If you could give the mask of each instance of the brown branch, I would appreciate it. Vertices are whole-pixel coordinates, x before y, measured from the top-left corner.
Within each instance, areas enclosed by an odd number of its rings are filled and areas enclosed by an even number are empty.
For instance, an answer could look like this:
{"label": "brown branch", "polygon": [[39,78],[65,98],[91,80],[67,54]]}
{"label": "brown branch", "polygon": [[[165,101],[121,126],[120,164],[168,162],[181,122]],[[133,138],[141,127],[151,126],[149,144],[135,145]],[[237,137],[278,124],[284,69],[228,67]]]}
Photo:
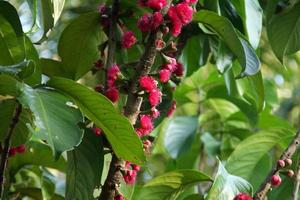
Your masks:
{"label": "brown branch", "polygon": [[[110,17],[109,23],[109,27],[108,46],[108,50],[107,55],[106,64],[105,68],[107,69],[111,68],[114,64],[115,60],[115,54],[117,42],[117,33],[116,35],[118,17],[119,11],[119,0],[114,0],[113,3],[111,12]],[[106,87],[107,89],[107,85],[105,82]],[[107,72],[105,75],[105,76],[107,76]],[[106,77],[106,81],[107,79],[107,77]]]}
{"label": "brown branch", "polygon": [[[156,53],[155,41],[160,34],[156,32],[152,32],[150,35],[146,45],[145,51],[140,60],[136,68],[137,68],[136,72],[133,78],[129,87],[129,91],[127,100],[124,112],[124,115],[129,118],[130,122],[134,125],[140,110],[140,107],[143,99],[137,95],[138,82],[140,77],[149,73],[155,59]],[[115,196],[118,192],[118,188],[121,182],[122,178],[122,171],[121,171],[124,167],[124,160],[117,158],[114,153],[110,166],[109,172],[103,187],[102,186],[102,191],[99,200],[113,200]]]}
{"label": "brown branch", "polygon": [[1,154],[0,173],[0,199],[4,198],[3,197],[4,192],[5,176],[5,172],[9,155],[9,151],[11,146],[11,140],[13,132],[19,120],[20,115],[22,110],[22,106],[17,101],[17,105],[14,112],[14,115],[11,121],[8,131],[4,140],[4,144],[3,149]]}
{"label": "brown branch", "polygon": [[294,177],[296,177],[293,179],[295,179],[293,192],[292,195],[292,200],[298,200],[299,193],[300,179],[300,165],[299,160],[300,162],[300,157],[299,155],[298,161],[298,165],[296,173]]}
{"label": "brown branch", "polygon": [[[280,167],[279,167],[276,165],[268,175],[264,182],[262,183],[260,187],[257,191],[254,196],[254,200],[264,200],[268,192],[271,188],[271,180],[273,175],[279,175],[279,173]],[[300,132],[299,130],[289,145],[285,150],[282,155],[281,154],[280,160],[283,160],[290,159],[295,152],[300,143]]]}

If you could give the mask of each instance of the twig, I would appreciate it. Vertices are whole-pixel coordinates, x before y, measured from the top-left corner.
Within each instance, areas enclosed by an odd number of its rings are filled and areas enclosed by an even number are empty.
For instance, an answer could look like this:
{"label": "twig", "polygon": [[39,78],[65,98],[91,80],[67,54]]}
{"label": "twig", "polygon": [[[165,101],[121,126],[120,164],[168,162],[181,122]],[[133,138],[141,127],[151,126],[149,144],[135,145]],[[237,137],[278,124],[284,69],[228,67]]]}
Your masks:
{"label": "twig", "polygon": [[[117,25],[119,10],[119,0],[114,0],[113,3],[110,17],[109,24],[109,29],[108,44],[108,48],[106,64],[105,68],[107,69],[111,68],[114,64],[115,58],[115,54],[117,42],[117,34],[116,36]],[[107,73],[104,75],[107,76]],[[107,89],[107,84],[105,84],[106,86]],[[107,80],[107,77],[106,78]]]}
{"label": "twig", "polygon": [[10,124],[8,131],[4,140],[4,144],[3,149],[1,154],[0,173],[0,199],[4,198],[3,197],[4,192],[5,176],[5,172],[7,164],[9,154],[9,150],[11,145],[11,140],[13,132],[19,120],[19,116],[20,116],[22,110],[22,106],[17,101],[17,105],[16,108],[14,112],[14,115]]}
{"label": "twig", "polygon": [[295,179],[293,192],[292,195],[292,200],[298,200],[299,193],[300,179],[300,165],[299,160],[300,162],[300,157],[299,155],[298,161],[298,165],[297,170],[295,175]]}
{"label": "twig", "polygon": [[[280,168],[276,165],[269,174],[265,180],[257,191],[254,196],[254,200],[264,200],[267,194],[267,193],[271,188],[271,180],[273,175],[279,175],[279,172]],[[295,152],[300,143],[300,132],[299,130],[289,145],[285,150],[282,155],[281,154],[280,160],[283,160],[290,159]]]}

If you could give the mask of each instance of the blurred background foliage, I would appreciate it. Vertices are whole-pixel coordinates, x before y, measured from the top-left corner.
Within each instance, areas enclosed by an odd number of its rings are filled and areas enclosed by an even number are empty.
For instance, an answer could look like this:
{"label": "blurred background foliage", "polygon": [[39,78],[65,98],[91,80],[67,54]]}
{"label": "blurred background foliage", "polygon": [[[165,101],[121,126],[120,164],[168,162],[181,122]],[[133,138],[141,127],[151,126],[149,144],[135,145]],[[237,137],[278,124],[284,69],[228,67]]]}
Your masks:
{"label": "blurred background foliage", "polygon": [[[139,175],[138,183],[134,186],[126,186],[122,183],[122,191],[128,199],[134,199],[142,185],[153,178],[175,169],[198,169],[213,177],[218,169],[218,157],[224,164],[229,172],[242,177],[249,181],[256,190],[288,142],[295,130],[300,128],[300,52],[285,57],[283,66],[278,60],[274,54],[268,40],[266,27],[267,19],[266,13],[263,18],[264,25],[257,52],[261,62],[261,74],[233,81],[231,77],[238,74],[230,69],[223,74],[217,68],[213,50],[209,51],[205,45],[205,37],[194,36],[186,46],[180,59],[187,68],[186,75],[181,84],[177,87],[174,95],[177,102],[177,109],[173,116],[165,120],[153,131],[152,135],[157,137],[154,143],[152,154],[148,157],[148,162]],[[90,11],[96,11],[101,2],[92,0],[74,0],[65,2],[64,8],[61,16],[53,29],[42,44],[36,44],[40,57],[59,60],[57,49],[58,40],[65,27],[80,14]],[[25,185],[34,186],[42,184],[51,185],[40,191],[31,191],[30,194],[47,196],[47,192],[55,191],[63,197],[64,191],[64,170],[66,166],[65,161],[61,160],[61,166],[51,166],[50,161],[48,167],[57,169],[55,170],[33,166],[21,169],[15,177],[16,181],[15,188],[21,188],[21,184]],[[33,18],[27,3],[22,0],[11,0],[10,2],[17,8],[25,32],[30,30],[33,23]],[[292,188],[292,180],[286,180],[279,189],[270,192],[270,199],[286,199]],[[194,187],[179,195],[178,199],[188,199],[188,195],[198,192],[205,194],[211,184],[205,184],[200,187]],[[89,73],[79,80],[89,86],[94,87],[102,76],[93,76]],[[236,97],[226,97],[225,93],[230,89],[239,91]],[[201,58],[193,55],[208,50],[207,56]],[[46,160],[51,151],[45,146],[45,153],[41,158]],[[267,1],[260,0],[262,9],[267,10]],[[12,159],[13,164],[18,165],[19,155]],[[259,81],[263,81],[264,89],[255,86]],[[107,169],[110,158],[106,158],[105,171]],[[238,96],[243,95],[243,104]],[[36,145],[42,145],[31,142],[32,148]],[[213,47],[213,37],[209,42]],[[32,34],[32,39],[39,36]],[[261,159],[253,160],[254,156]],[[262,94],[265,100],[260,100]],[[277,138],[274,139],[274,131]],[[63,198],[58,196],[54,199]],[[248,162],[246,158],[251,158]]]}

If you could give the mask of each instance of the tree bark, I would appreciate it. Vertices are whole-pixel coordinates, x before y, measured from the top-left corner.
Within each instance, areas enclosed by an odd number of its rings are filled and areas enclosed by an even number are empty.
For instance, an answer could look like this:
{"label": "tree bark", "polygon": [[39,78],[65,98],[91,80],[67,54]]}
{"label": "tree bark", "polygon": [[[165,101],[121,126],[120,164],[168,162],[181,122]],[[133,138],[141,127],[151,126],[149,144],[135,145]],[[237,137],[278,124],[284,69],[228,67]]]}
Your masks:
{"label": "tree bark", "polygon": [[5,173],[7,165],[8,158],[9,156],[9,152],[11,145],[11,140],[13,133],[14,130],[19,120],[20,115],[22,110],[22,105],[17,102],[16,109],[15,107],[14,115],[10,124],[8,131],[4,140],[3,147],[1,155],[0,172],[0,199],[2,199],[3,198],[5,181]]}

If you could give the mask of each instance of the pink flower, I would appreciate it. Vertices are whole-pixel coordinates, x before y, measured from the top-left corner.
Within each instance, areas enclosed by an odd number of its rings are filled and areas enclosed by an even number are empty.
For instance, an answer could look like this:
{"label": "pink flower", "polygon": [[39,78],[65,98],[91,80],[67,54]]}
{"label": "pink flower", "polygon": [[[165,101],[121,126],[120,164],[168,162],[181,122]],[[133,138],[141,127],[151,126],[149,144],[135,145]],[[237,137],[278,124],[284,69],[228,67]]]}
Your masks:
{"label": "pink flower", "polygon": [[148,13],[145,14],[138,20],[137,25],[139,29],[143,32],[147,32],[152,31],[158,28],[163,22],[163,17],[161,13],[159,12],[155,12],[153,15]]}
{"label": "pink flower", "polygon": [[177,75],[176,76],[180,77],[183,76],[184,72],[183,64],[179,62],[177,62],[175,71],[173,72]]}
{"label": "pink flower", "polygon": [[198,0],[184,0],[185,3],[191,4],[195,4]]}
{"label": "pink flower", "polygon": [[117,88],[115,87],[111,87],[109,88],[108,88],[105,94],[105,96],[111,100],[111,101],[115,103],[116,102],[118,101],[119,97],[119,92]]}
{"label": "pink flower", "polygon": [[106,10],[107,9],[105,4],[100,4],[98,7],[98,12],[100,13],[104,13]]}
{"label": "pink flower", "polygon": [[156,47],[159,51],[160,50],[165,47],[166,43],[161,39],[157,39],[155,42]]}
{"label": "pink flower", "polygon": [[167,116],[170,117],[174,112],[176,108],[176,101],[173,101],[168,111],[167,112]]}
{"label": "pink flower", "polygon": [[9,156],[15,156],[17,152],[17,149],[13,147],[9,149]]}
{"label": "pink flower", "polygon": [[141,128],[135,128],[136,134],[140,137],[142,137],[148,134],[150,132],[148,130]]}
{"label": "pink flower", "polygon": [[180,3],[175,6],[171,6],[167,14],[171,21],[172,27],[172,35],[174,36],[178,36],[181,32],[182,26],[188,24],[192,19],[193,11],[192,7],[190,7],[188,3],[184,2],[183,2],[181,3]]}
{"label": "pink flower", "polygon": [[162,97],[161,91],[157,88],[155,89],[154,89],[150,92],[149,97],[149,102],[152,107],[154,107],[158,105],[161,101],[161,95]]}
{"label": "pink flower", "polygon": [[148,130],[152,130],[153,128],[153,123],[151,117],[147,115],[141,115],[140,118],[140,122],[141,128]]}
{"label": "pink flower", "polygon": [[140,170],[140,166],[133,164],[132,165],[132,169],[136,171],[139,171]]}
{"label": "pink flower", "polygon": [[160,113],[154,106],[152,109],[151,107],[151,116],[155,119],[159,117]]}
{"label": "pink flower", "polygon": [[147,2],[148,7],[154,10],[160,10],[164,8],[167,4],[167,1],[165,0],[148,0],[148,4]]}
{"label": "pink flower", "polygon": [[147,92],[151,92],[153,90],[157,88],[157,83],[153,77],[149,76],[145,76],[141,77],[139,81],[141,88],[147,91]]}
{"label": "pink flower", "polygon": [[163,17],[161,13],[160,12],[156,12],[153,14],[152,23],[152,30],[154,30],[158,28],[163,22]]}
{"label": "pink flower", "polygon": [[160,80],[163,84],[164,83],[168,82],[171,76],[171,71],[167,69],[163,69],[159,71],[159,74]]}
{"label": "pink flower", "polygon": [[122,38],[122,48],[131,48],[136,42],[136,38],[133,32],[131,31],[127,31],[129,32],[125,32]]}
{"label": "pink flower", "polygon": [[193,14],[193,10],[192,7],[190,7],[188,3],[182,2],[184,3],[180,3],[176,5],[176,9],[177,15],[180,19],[183,25],[185,25],[192,21]]}
{"label": "pink flower", "polygon": [[134,184],[136,180],[137,172],[138,171],[132,170],[128,170],[124,176],[124,181],[125,179],[126,184]]}
{"label": "pink flower", "polygon": [[93,131],[95,135],[100,136],[102,133],[102,129],[96,127],[92,129],[94,130]]}
{"label": "pink flower", "polygon": [[253,200],[252,197],[251,198],[248,194],[242,193],[238,194],[234,199],[235,200]]}
{"label": "pink flower", "polygon": [[24,153],[26,150],[26,148],[24,144],[21,145],[17,147],[16,148],[16,152],[20,153]]}
{"label": "pink flower", "polygon": [[147,5],[147,0],[138,0],[138,5],[141,7],[146,7]]}
{"label": "pink flower", "polygon": [[145,14],[138,20],[137,25],[139,29],[143,32],[147,32],[151,30],[152,28],[152,15],[148,13]]}
{"label": "pink flower", "polygon": [[147,140],[145,140],[144,142],[143,140],[143,145],[144,151],[149,152],[150,152],[151,147],[152,145],[151,141]]}
{"label": "pink flower", "polygon": [[118,196],[115,196],[114,200],[124,200],[124,196],[120,194],[116,195]]}
{"label": "pink flower", "polygon": [[114,65],[110,68],[109,68],[107,73],[108,77],[108,79],[116,80],[117,79],[117,75],[120,71],[119,66],[115,64],[116,65]]}

